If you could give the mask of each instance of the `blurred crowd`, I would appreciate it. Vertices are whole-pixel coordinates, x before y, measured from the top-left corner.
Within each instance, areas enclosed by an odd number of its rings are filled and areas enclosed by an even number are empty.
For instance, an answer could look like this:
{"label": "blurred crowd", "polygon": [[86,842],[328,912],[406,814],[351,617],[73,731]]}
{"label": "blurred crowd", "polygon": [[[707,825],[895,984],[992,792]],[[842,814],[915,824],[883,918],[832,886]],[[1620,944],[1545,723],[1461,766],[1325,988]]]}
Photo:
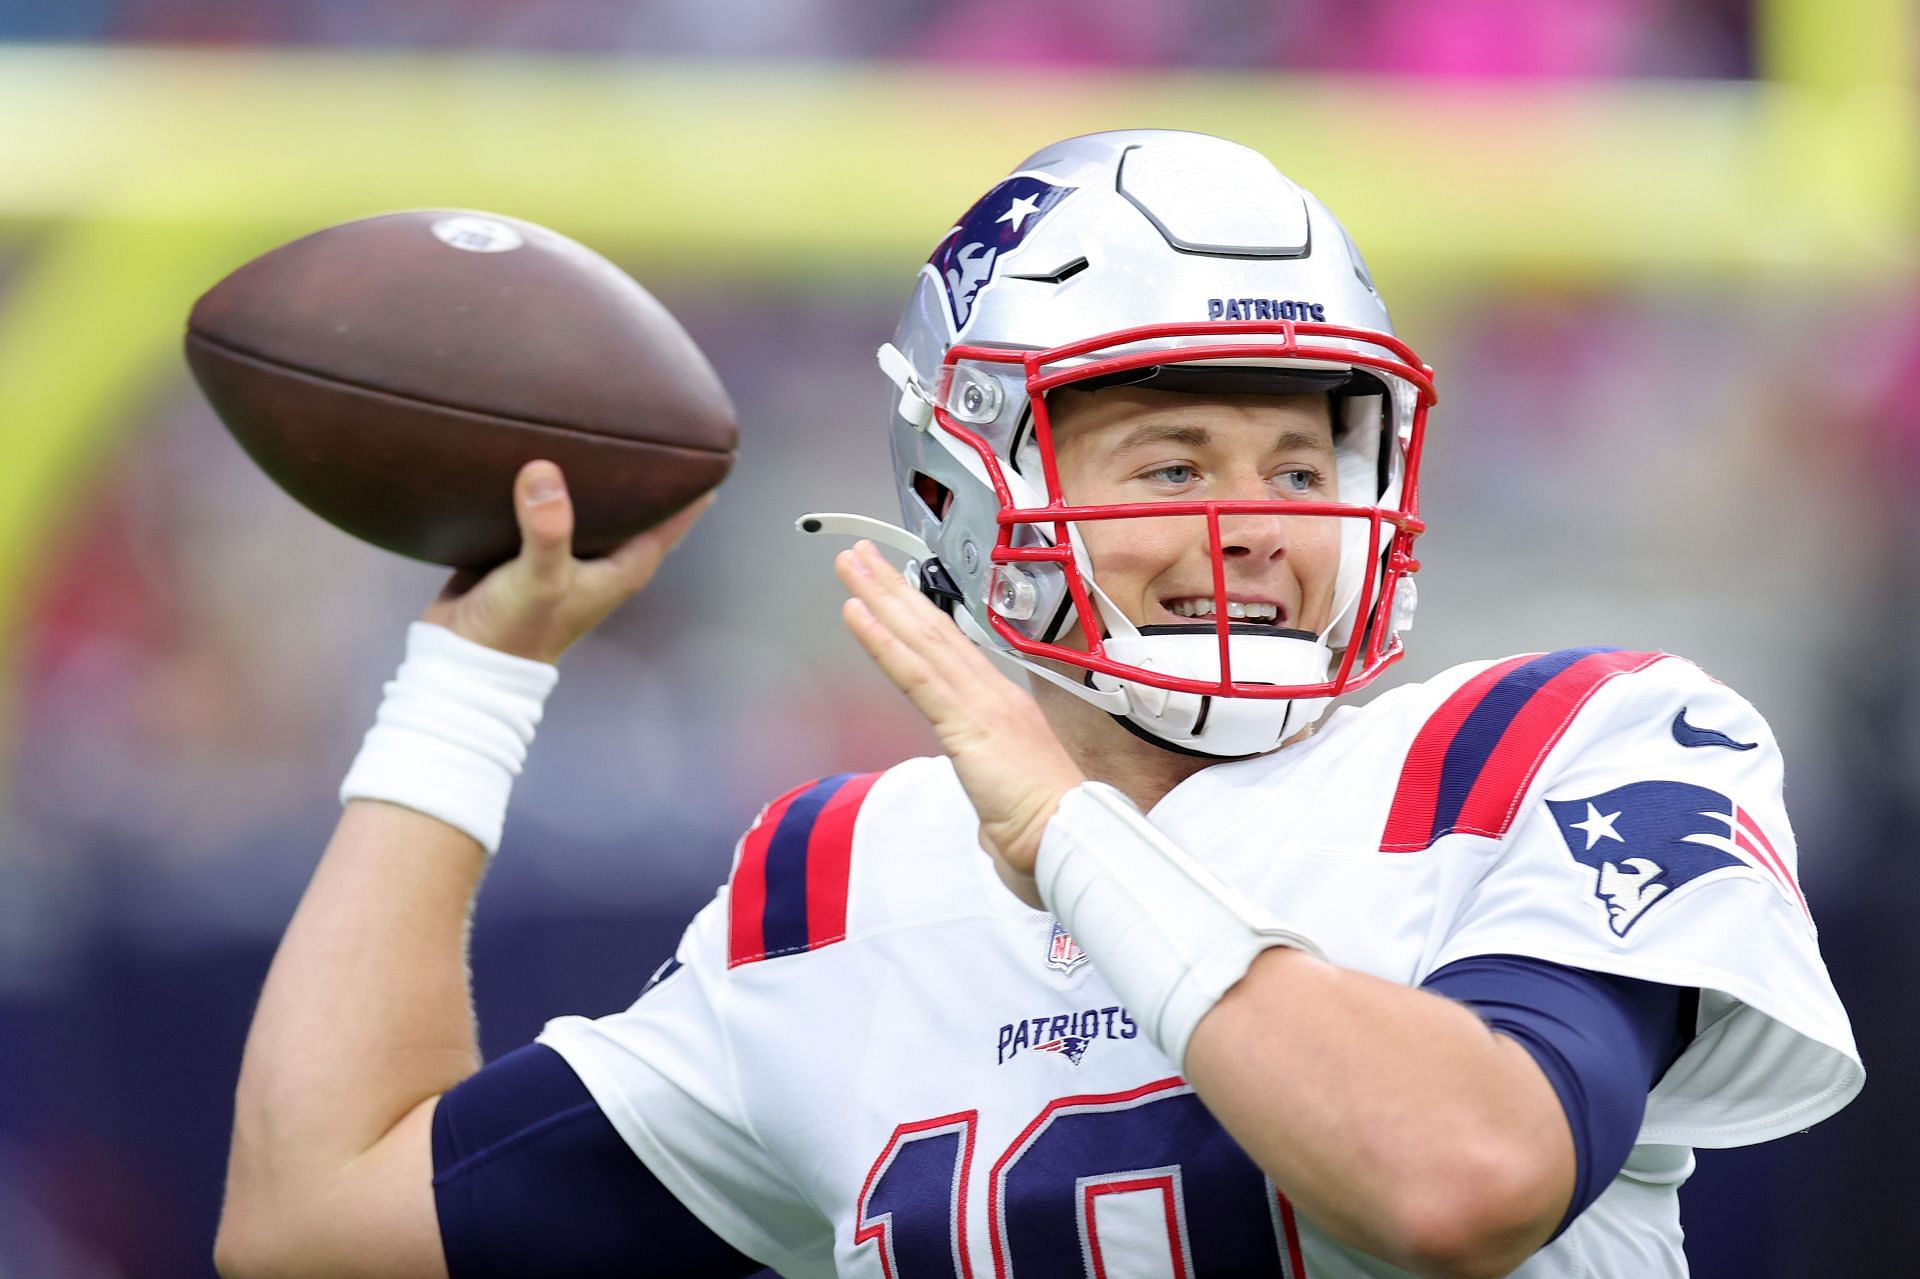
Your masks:
{"label": "blurred crowd", "polygon": [[967,62],[1203,67],[1461,77],[1618,77],[1737,78],[1752,74],[1752,0],[1459,0],[1440,6],[1421,0],[1066,0],[1045,4],[1000,0],[597,0],[282,0],[243,4],[222,0],[0,0],[0,38],[62,41],[536,50],[660,57],[819,59],[899,58]]}

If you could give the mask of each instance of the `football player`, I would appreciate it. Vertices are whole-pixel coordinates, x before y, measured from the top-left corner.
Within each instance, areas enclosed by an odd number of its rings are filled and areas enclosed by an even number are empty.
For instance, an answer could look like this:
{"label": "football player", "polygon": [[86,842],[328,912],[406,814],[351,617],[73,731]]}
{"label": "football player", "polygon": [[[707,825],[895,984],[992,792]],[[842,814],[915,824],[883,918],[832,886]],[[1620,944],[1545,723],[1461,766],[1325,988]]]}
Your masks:
{"label": "football player", "polygon": [[[771,803],[741,841],[729,881],[625,1012],[550,1022],[536,1044],[480,1067],[462,956],[469,906],[562,651],[649,577],[695,511],[595,563],[573,560],[564,477],[538,462],[519,476],[520,558],[429,608],[343,790],[347,809],[274,963],[245,1053],[218,1261],[227,1275],[631,1275],[1066,1276],[1685,1275],[1676,1197],[1698,1147],[1750,1143],[1801,1130],[1847,1103],[1864,1076],[1797,881],[1777,747],[1757,710],[1678,656],[1589,648],[1480,662],[1326,713],[1396,659],[1412,613],[1419,465],[1433,374],[1397,336],[1356,248],[1325,208],[1249,150],[1205,135],[1137,130],[1049,146],[987,192],[937,246],[880,365],[894,387],[889,422],[905,524],[814,514],[801,527],[860,538],[836,560],[852,635],[935,728],[944,756],[810,782]],[[874,543],[911,557],[904,576]]]}

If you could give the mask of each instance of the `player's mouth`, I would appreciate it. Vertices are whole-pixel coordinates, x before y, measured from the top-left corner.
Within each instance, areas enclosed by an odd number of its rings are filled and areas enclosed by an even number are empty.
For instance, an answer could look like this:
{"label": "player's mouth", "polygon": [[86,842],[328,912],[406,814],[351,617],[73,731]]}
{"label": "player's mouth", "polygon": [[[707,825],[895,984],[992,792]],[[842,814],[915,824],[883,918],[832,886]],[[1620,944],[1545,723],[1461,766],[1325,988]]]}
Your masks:
{"label": "player's mouth", "polygon": [[[1229,596],[1226,606],[1229,621],[1271,625],[1277,627],[1284,626],[1288,616],[1286,608],[1276,601],[1247,597],[1237,598]],[[1214,622],[1217,617],[1217,602],[1213,596],[1167,598],[1160,602],[1163,609],[1177,618],[1188,621]]]}

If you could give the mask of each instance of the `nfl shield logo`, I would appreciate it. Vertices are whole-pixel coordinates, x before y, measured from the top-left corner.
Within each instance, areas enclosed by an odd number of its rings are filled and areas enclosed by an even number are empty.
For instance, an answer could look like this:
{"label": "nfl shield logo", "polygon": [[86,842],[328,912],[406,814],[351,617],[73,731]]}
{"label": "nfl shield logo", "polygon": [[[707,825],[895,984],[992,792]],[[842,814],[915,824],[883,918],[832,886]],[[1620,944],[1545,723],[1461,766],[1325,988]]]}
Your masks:
{"label": "nfl shield logo", "polygon": [[1067,974],[1088,960],[1085,950],[1075,943],[1070,935],[1059,922],[1054,921],[1046,961],[1047,966]]}

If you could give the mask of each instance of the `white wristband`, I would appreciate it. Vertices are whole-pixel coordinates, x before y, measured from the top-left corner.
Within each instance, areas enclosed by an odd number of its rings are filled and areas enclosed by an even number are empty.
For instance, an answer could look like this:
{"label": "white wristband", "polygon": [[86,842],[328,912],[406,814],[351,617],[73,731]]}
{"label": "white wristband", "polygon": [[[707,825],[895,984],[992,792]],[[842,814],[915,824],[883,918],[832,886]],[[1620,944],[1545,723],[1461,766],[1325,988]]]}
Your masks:
{"label": "white wristband", "polygon": [[409,627],[405,657],[394,679],[386,684],[384,701],[340,790],[341,803],[360,798],[386,801],[432,816],[470,835],[491,855],[498,847],[512,783],[521,770],[546,700],[558,678],[557,667],[482,646],[438,625],[416,622]]}
{"label": "white wristband", "polygon": [[1150,1038],[1182,1070],[1189,1041],[1200,1020],[1246,972],[1259,953],[1272,946],[1286,946],[1320,954],[1311,940],[1279,926],[1265,908],[1206,869],[1159,830],[1119,790],[1090,781],[1067,792],[1046,829],[1036,861],[1036,877],[1042,898],[1139,1020]]}

